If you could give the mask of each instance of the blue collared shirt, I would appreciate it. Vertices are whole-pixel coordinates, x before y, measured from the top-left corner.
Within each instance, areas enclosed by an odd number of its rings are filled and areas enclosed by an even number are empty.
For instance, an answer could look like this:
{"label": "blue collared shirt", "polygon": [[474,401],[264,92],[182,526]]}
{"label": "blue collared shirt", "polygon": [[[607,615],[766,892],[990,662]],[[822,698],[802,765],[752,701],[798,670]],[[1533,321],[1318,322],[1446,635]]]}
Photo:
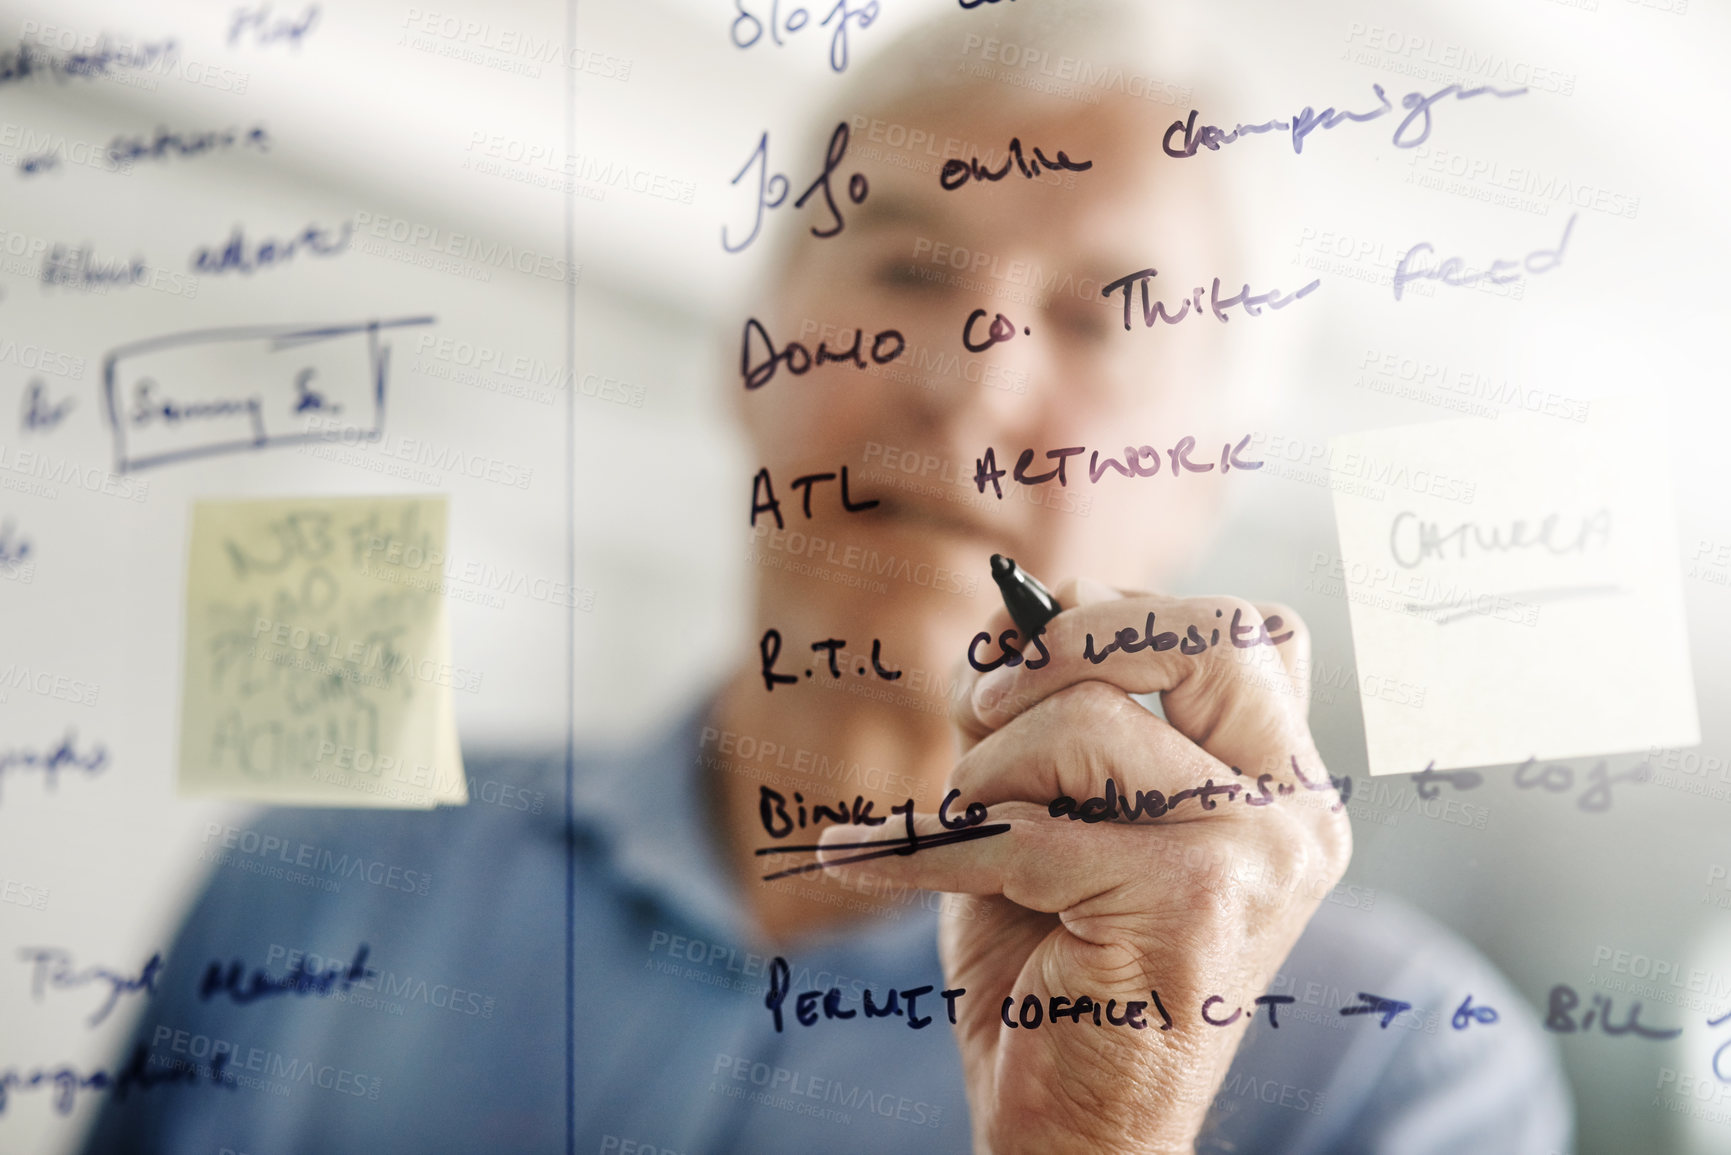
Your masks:
{"label": "blue collared shirt", "polygon": [[[858,1008],[859,992],[934,986],[918,1009],[933,1022],[915,1031],[904,1016],[797,1025],[790,997],[779,1034],[764,1003],[770,962],[705,822],[708,769],[698,743],[699,710],[642,750],[579,763],[569,855],[561,815],[563,757],[471,757],[469,806],[427,813],[276,809],[237,827],[206,828],[210,883],[182,929],[116,1074],[134,1057],[157,1083],[108,1096],[86,1147],[89,1152],[296,1154],[566,1151],[567,983],[575,1043],[574,1151],[624,1155],[672,1153],[971,1152],[971,1135],[956,1043],[944,1013],[934,910],[966,899],[906,891],[886,914],[787,952],[794,991],[842,989],[842,1007]],[[1567,1152],[1572,1122],[1568,1091],[1548,1039],[1504,980],[1467,945],[1383,895],[1338,888],[1321,907],[1270,990],[1292,996],[1274,1029],[1260,1011],[1217,1097],[1200,1151],[1414,1155]],[[1413,1004],[1383,1027],[1380,1015],[1340,1015],[1363,991]],[[1466,994],[1499,1018],[1456,1031],[1450,1019]],[[252,986],[256,968],[278,982]]]}

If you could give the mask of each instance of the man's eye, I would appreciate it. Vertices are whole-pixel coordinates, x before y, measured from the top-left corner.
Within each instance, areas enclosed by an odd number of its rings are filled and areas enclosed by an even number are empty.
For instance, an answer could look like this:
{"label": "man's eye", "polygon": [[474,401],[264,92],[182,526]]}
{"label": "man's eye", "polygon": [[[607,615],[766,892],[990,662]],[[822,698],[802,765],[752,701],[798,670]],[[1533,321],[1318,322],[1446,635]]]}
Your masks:
{"label": "man's eye", "polygon": [[879,267],[876,279],[879,284],[894,289],[908,291],[930,290],[941,287],[943,273],[939,270],[923,268],[917,265],[905,262],[890,262]]}
{"label": "man's eye", "polygon": [[1078,340],[1100,341],[1109,335],[1112,315],[1108,310],[1077,302],[1072,304],[1054,306],[1049,310],[1051,318],[1062,332]]}

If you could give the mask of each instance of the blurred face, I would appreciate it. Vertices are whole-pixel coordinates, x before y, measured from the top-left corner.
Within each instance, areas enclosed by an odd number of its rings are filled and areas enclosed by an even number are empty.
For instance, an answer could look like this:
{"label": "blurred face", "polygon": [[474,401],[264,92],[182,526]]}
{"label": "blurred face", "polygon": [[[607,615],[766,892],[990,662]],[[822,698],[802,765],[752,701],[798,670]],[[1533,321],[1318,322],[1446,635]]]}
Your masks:
{"label": "blurred face", "polygon": [[[867,365],[875,334],[895,329],[907,342],[899,358],[868,370],[835,360],[795,377],[785,369],[741,400],[759,460],[771,470],[789,527],[986,578],[987,555],[1003,551],[1049,583],[1082,574],[1127,587],[1145,586],[1195,552],[1220,493],[1219,473],[1171,475],[1166,451],[1187,434],[1196,436],[1195,462],[1217,459],[1226,430],[1213,418],[1212,321],[1144,328],[1138,299],[1126,332],[1121,290],[1103,297],[1102,286],[1140,268],[1159,269],[1150,291],[1173,306],[1215,275],[1230,279],[1211,250],[1211,209],[1201,197],[1162,182],[1157,129],[1128,104],[1004,106],[1001,92],[962,92],[939,108],[893,108],[875,115],[889,130],[856,127],[833,182],[847,225],[827,240],[803,235],[764,324],[777,351],[796,340],[810,351],[847,352],[858,328]],[[1025,154],[1094,162],[1090,170],[1024,177],[1015,165],[1001,181],[970,180],[952,191],[940,186],[941,155],[883,144],[918,127],[940,142],[952,137],[995,172],[1014,136]],[[834,482],[817,487],[808,523],[788,482],[807,473],[836,473],[848,465],[852,501],[876,498],[881,505],[861,514],[844,514]],[[1065,484],[1021,485],[1011,477],[1020,454],[1031,448],[1030,478],[1056,467],[1047,451],[1080,446],[1087,450],[1065,460]],[[1148,478],[1122,476],[1102,463],[1144,444],[1160,452],[1161,469]],[[1000,313],[1013,336],[977,353],[963,346],[967,318],[983,308],[966,335],[978,347]],[[973,480],[988,447],[994,448],[1004,498]],[[842,200],[847,173],[865,173],[870,191],[858,206]],[[793,227],[830,226],[827,210],[811,202]],[[1097,449],[1105,472],[1090,484],[1088,463]]]}

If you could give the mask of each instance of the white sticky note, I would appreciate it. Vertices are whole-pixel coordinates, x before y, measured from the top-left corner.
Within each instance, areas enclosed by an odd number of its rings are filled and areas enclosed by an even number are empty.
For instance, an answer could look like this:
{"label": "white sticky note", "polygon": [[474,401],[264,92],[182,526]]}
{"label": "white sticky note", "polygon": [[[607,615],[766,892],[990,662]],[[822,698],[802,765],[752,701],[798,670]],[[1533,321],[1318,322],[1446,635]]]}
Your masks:
{"label": "white sticky note", "polygon": [[180,793],[291,805],[424,808],[468,801],[453,707],[449,626],[442,584],[447,518],[446,499],[362,497],[199,502],[194,506],[190,539],[179,770]]}
{"label": "white sticky note", "polygon": [[1683,607],[1678,549],[1660,420],[1645,403],[1613,398],[1592,403],[1584,422],[1527,414],[1434,423],[1347,435],[1330,441],[1330,463],[1355,481],[1334,493],[1344,589],[1349,605],[1371,775],[1503,764],[1698,744],[1699,728]]}

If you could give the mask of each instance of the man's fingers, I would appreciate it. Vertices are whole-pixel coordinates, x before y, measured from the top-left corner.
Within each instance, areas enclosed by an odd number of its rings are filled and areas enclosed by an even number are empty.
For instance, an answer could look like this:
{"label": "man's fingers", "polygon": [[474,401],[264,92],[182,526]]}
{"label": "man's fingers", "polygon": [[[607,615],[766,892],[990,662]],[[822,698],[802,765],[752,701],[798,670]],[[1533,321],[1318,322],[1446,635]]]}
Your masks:
{"label": "man's fingers", "polygon": [[1238,824],[1192,823],[1164,827],[1123,823],[1085,826],[1050,817],[1045,808],[1028,802],[997,805],[981,824],[957,831],[946,827],[935,815],[916,816],[914,849],[909,854],[904,823],[887,837],[883,829],[831,828],[824,832],[815,867],[863,872],[892,886],[973,895],[998,895],[1027,910],[1060,915],[1067,930],[1079,940],[1101,947],[1125,948],[1184,929],[1214,947],[1246,941],[1258,934],[1259,916],[1293,898],[1283,893],[1247,904],[1243,899],[1267,873],[1334,884],[1331,863],[1304,823],[1290,812],[1266,811]]}
{"label": "man's fingers", "polygon": [[[1151,791],[1161,799],[1158,809],[1164,811],[1166,798],[1206,782],[1235,784],[1254,794],[1255,776],[1241,777],[1115,686],[1090,680],[1062,689],[987,736],[958,762],[948,784],[961,792],[956,806],[976,801],[989,806],[1020,799],[1048,803],[1062,795],[1081,799],[1100,794],[1111,778],[1126,810],[1136,807],[1136,794]],[[1228,795],[1209,792],[1199,801],[1182,800],[1171,810],[1174,821],[1216,812]]]}
{"label": "man's fingers", "polygon": [[[983,675],[975,663],[986,665],[1004,661],[1005,652],[1019,653],[1025,658],[1038,658],[1038,647],[1022,636],[1006,609],[1000,605],[995,609],[983,630],[972,639],[968,660],[961,665],[956,703],[952,711],[952,720],[962,732],[970,745],[992,731],[990,727],[981,724],[971,704],[974,686]],[[1139,591],[1122,591],[1088,578],[1071,578],[1052,589],[1054,600],[1065,610],[1122,599],[1127,596],[1142,596]]]}
{"label": "man's fingers", "polygon": [[994,807],[980,824],[958,830],[946,828],[935,815],[915,815],[916,850],[908,854],[905,822],[898,816],[893,825],[866,830],[857,826],[827,828],[821,838],[818,865],[864,871],[893,884],[943,892],[1002,896],[1025,908],[1050,913],[1064,911],[1115,885],[1121,876],[1135,869],[1136,856],[1121,839],[1122,833],[1149,834],[1147,830],[1089,830],[1087,838],[1050,817],[1043,805],[1011,802]]}
{"label": "man's fingers", "polygon": [[1048,655],[995,669],[978,680],[964,708],[972,714],[970,730],[993,731],[1042,700],[1080,681],[1106,681],[1129,693],[1162,693],[1166,717],[1178,730],[1222,760],[1256,773],[1273,768],[1291,755],[1314,761],[1304,719],[1306,689],[1288,661],[1280,652],[1281,646],[1303,646],[1302,626],[1291,613],[1264,615],[1251,603],[1228,597],[1181,599],[1145,595],[1079,606],[1054,618],[1042,637]]}

